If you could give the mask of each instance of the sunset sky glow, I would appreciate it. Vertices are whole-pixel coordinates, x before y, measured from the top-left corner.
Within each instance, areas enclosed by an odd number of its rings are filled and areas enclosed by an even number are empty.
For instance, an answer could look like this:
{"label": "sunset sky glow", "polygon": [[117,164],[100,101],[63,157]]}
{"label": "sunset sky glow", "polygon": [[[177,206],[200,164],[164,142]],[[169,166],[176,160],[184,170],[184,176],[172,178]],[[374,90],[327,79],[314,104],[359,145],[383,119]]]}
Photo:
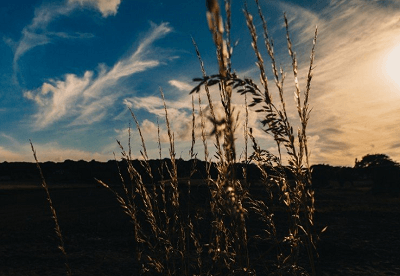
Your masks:
{"label": "sunset sky glow", "polygon": [[[164,157],[169,157],[163,105],[159,88],[163,90],[176,143],[177,156],[188,160],[191,141],[191,124],[192,96],[188,94],[195,85],[192,79],[202,75],[191,37],[197,42],[208,75],[218,73],[214,44],[207,25],[205,1],[103,0],[28,1],[16,0],[0,2],[0,161],[34,161],[28,139],[34,143],[40,161],[87,160],[107,161],[121,154],[115,139],[128,146],[128,124],[134,126],[127,107],[132,108],[138,118],[151,158],[157,158],[157,119],[160,123]],[[310,103],[312,110],[308,131],[312,163],[353,166],[354,160],[368,154],[383,153],[400,162],[400,0],[382,0],[260,1],[274,45],[277,60],[287,74],[284,90],[293,125],[298,124],[293,101],[293,75],[286,45],[283,12],[287,12],[294,48],[299,58],[300,85],[304,89],[315,26],[319,27]],[[232,41],[239,41],[233,52],[232,66],[240,77],[251,77],[259,83],[259,73],[255,64],[256,59],[250,44],[251,40],[242,10],[244,2],[232,0]],[[273,138],[257,130],[254,134],[263,147],[272,151],[277,150]],[[259,32],[259,47],[263,47],[261,24],[254,2],[247,1]],[[140,145],[136,130],[132,130],[133,157],[140,157]],[[240,123],[237,133],[238,157],[243,149],[243,130]],[[243,117],[244,97],[235,94],[234,102]],[[271,87],[273,83],[268,56],[263,48],[264,59]],[[251,111],[249,118],[251,126],[259,129],[257,114]],[[203,151],[199,137],[195,147],[201,160]],[[204,96],[202,92],[202,107],[207,112]],[[198,98],[195,94],[195,106],[198,111]],[[218,90],[211,90],[217,100]]]}

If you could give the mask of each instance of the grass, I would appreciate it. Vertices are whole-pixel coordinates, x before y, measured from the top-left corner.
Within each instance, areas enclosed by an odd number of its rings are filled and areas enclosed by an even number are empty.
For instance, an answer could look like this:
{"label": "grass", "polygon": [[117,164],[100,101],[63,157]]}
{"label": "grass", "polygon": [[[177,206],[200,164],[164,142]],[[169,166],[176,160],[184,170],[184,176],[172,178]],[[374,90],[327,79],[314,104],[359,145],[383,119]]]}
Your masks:
{"label": "grass", "polygon": [[65,249],[64,244],[64,240],[62,235],[60,226],[58,220],[57,214],[52,201],[46,181],[44,177],[40,166],[36,155],[36,152],[31,141],[30,142],[30,143],[34,158],[42,180],[42,186],[44,189],[46,193],[46,197],[48,201],[53,220],[55,225],[54,229],[59,241],[59,245],[58,247],[63,255],[65,259],[65,262],[66,272],[68,276],[72,275],[71,270],[69,266],[68,260],[68,256]]}
{"label": "grass", "polygon": [[[231,4],[229,0],[225,0],[225,22],[217,0],[208,0],[207,5],[207,15],[208,23],[217,52],[218,73],[211,75],[207,74],[195,41],[193,43],[200,62],[202,77],[194,79],[198,83],[192,91],[192,142],[189,152],[193,163],[187,179],[179,179],[173,131],[170,126],[167,107],[164,100],[165,119],[169,141],[169,161],[162,161],[160,127],[158,133],[160,166],[156,169],[150,166],[145,140],[135,114],[130,110],[141,140],[141,170],[133,165],[129,136],[128,151],[118,142],[129,173],[129,179],[125,179],[120,171],[121,190],[116,190],[102,180],[97,181],[111,191],[133,223],[134,241],[136,261],[140,264],[140,270],[132,273],[157,275],[317,275],[316,260],[317,256],[316,245],[317,236],[313,227],[314,215],[314,192],[312,188],[306,130],[310,114],[309,100],[317,32],[314,37],[305,91],[301,91],[298,81],[297,57],[292,48],[287,18],[284,14],[287,42],[294,77],[295,101],[300,127],[295,133],[287,113],[283,87],[285,75],[282,69],[277,66],[272,41],[269,36],[266,21],[257,0],[258,14],[262,23],[263,43],[267,50],[272,65],[273,83],[278,90],[278,101],[273,101],[263,58],[260,52],[256,27],[246,5],[244,12],[260,74],[260,87],[251,79],[238,77],[232,68],[231,59],[232,53],[230,15]],[[206,165],[206,176],[204,180],[205,198],[200,199],[192,194],[192,178],[197,168],[194,146],[198,139],[195,134],[196,118],[200,120],[201,132],[200,139],[203,146]],[[273,137],[279,151],[277,155],[261,148],[248,125],[248,108],[253,108],[261,115],[262,130]],[[238,131],[238,114],[232,103],[233,92],[242,94],[246,103],[243,133],[245,142],[242,166],[238,166],[237,151],[235,141]],[[71,274],[56,213],[53,207],[48,189],[43,177],[43,183],[56,226],[56,233],[60,241],[60,249],[66,260],[67,275]],[[247,168],[251,164],[255,164],[262,175],[261,186],[256,190],[247,180]],[[206,118],[199,94],[204,88],[211,116]],[[220,97],[218,104],[212,101],[210,88],[217,85]],[[216,154],[213,161],[208,146],[210,138],[215,146]],[[217,117],[215,109],[217,104],[223,107],[223,118]],[[207,119],[212,123],[214,129],[206,129]],[[212,177],[211,169],[217,170],[217,177]],[[154,175],[167,176],[158,181]],[[249,141],[252,145],[252,154],[247,147]],[[165,94],[160,90],[163,100]]]}

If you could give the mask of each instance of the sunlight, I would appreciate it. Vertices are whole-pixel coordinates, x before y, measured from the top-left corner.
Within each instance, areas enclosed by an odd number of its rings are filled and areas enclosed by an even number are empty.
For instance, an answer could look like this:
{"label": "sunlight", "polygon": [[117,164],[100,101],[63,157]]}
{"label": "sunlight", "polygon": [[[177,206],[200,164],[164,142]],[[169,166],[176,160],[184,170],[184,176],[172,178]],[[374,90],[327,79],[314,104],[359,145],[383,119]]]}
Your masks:
{"label": "sunlight", "polygon": [[397,45],[394,49],[393,48],[387,56],[385,62],[385,74],[393,81],[394,81],[397,86],[400,87],[400,45]]}

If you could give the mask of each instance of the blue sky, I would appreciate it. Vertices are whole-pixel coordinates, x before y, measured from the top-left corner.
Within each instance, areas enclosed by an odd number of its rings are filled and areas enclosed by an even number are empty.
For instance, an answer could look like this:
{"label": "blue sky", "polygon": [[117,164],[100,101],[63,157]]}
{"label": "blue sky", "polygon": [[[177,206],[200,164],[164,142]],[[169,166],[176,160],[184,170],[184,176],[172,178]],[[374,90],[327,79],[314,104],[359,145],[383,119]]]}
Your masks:
{"label": "blue sky", "polygon": [[[28,144],[31,138],[41,161],[86,160],[93,159],[103,161],[113,159],[113,152],[119,155],[116,139],[127,145],[130,119],[128,106],[137,114],[151,158],[157,158],[157,119],[160,124],[165,157],[168,148],[159,89],[163,89],[175,138],[177,156],[188,158],[191,136],[190,131],[192,78],[202,76],[191,38],[196,40],[208,73],[217,73],[215,50],[207,25],[205,3],[201,1],[102,0],[28,1],[17,0],[0,2],[0,161],[34,161]],[[315,26],[318,25],[319,33],[311,98],[312,113],[308,132],[312,163],[327,163],[335,165],[353,165],[355,159],[370,153],[385,153],[400,162],[400,68],[400,5],[398,1],[327,0],[319,1],[260,1],[267,20],[270,33],[274,40],[277,59],[287,73],[285,88],[288,107],[293,107],[293,85],[286,45],[282,13],[287,12],[295,50],[299,56],[300,82],[303,88]],[[242,11],[243,1],[232,1],[232,39],[238,42],[233,54],[233,67],[239,75],[259,79],[247,29]],[[272,151],[277,149],[269,136],[258,130],[255,134],[263,146]],[[139,157],[140,146],[136,131],[132,129],[132,144],[134,157]],[[261,30],[254,3],[249,0],[249,9],[254,15],[256,26]],[[250,112],[250,124],[255,128],[259,128],[257,114]],[[234,100],[238,110],[243,109],[244,99],[236,94]],[[237,134],[238,150],[244,149],[241,129]],[[199,137],[196,148],[200,156],[203,151]],[[290,114],[296,125],[296,113],[293,108]]]}

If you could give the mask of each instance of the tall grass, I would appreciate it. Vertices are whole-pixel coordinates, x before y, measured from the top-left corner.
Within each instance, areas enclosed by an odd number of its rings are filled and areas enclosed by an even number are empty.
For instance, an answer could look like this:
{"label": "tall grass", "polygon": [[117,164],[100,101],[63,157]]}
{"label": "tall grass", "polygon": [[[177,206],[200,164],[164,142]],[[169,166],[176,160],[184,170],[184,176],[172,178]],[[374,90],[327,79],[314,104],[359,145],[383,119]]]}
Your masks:
{"label": "tall grass", "polygon": [[59,241],[59,243],[58,247],[61,252],[62,253],[65,260],[65,264],[66,272],[67,276],[73,275],[72,274],[72,273],[69,265],[67,252],[66,252],[64,244],[64,240],[58,220],[58,218],[56,210],[54,207],[46,181],[43,174],[33,145],[31,141],[30,142],[31,148],[37,167],[39,171],[42,182],[42,186],[46,193],[46,197],[49,204],[50,209],[55,226],[54,230],[56,234]]}
{"label": "tall grass", "polygon": [[[144,183],[138,171],[131,165],[132,161],[121,145],[122,156],[128,165],[131,189],[126,188],[125,180],[121,178],[125,193],[121,195],[113,191],[124,210],[133,221],[138,254],[136,260],[142,264],[142,273],[169,275],[251,275],[255,274],[292,275],[316,275],[315,259],[316,255],[314,225],[314,194],[311,185],[306,131],[310,113],[308,101],[310,92],[317,30],[313,42],[305,92],[301,92],[298,80],[297,58],[292,46],[287,18],[284,14],[287,44],[294,76],[295,100],[300,126],[295,134],[287,113],[283,87],[285,75],[282,69],[277,67],[272,41],[268,34],[267,24],[257,0],[258,14],[262,23],[264,41],[272,66],[273,81],[279,92],[279,100],[274,102],[271,95],[263,58],[259,49],[257,33],[252,16],[245,5],[244,13],[260,73],[261,88],[250,78],[240,79],[232,69],[231,22],[231,4],[229,0],[225,1],[225,23],[222,18],[220,7],[216,0],[208,0],[207,5],[207,15],[208,23],[216,49],[219,69],[217,74],[207,75],[200,53],[193,39],[193,43],[200,62],[202,77],[193,80],[199,83],[190,93],[199,93],[203,87],[207,97],[210,116],[205,116],[198,96],[198,108],[207,174],[203,184],[209,187],[205,205],[200,207],[191,201],[191,178],[197,167],[192,165],[189,179],[184,182],[179,181],[174,144],[174,135],[168,120],[168,109],[164,102],[165,118],[169,141],[169,163],[161,163],[159,170],[168,172],[168,180],[154,181],[153,172],[150,167],[145,144],[138,121],[132,112],[142,143],[142,165],[153,183]],[[255,163],[262,175],[262,187],[265,197],[254,196],[246,180],[246,165],[238,172],[235,138],[239,116],[232,103],[233,92],[251,96],[250,108],[255,108],[262,118],[263,131],[273,136],[279,151],[278,156],[261,148],[248,126],[248,111],[247,104],[244,132],[245,145],[244,164]],[[217,118],[209,87],[219,84],[219,103],[223,108],[223,118]],[[196,139],[194,97],[193,102],[191,159],[196,160],[193,150]],[[216,159],[212,163],[208,146],[209,133],[216,148]],[[275,217],[283,212],[286,216],[283,229]],[[253,153],[248,157],[247,140],[252,142]],[[258,255],[253,253],[262,243],[266,244]],[[206,120],[210,120],[213,126],[211,131],[206,129]],[[217,177],[212,178],[210,172],[213,165],[217,172]],[[256,231],[249,225],[258,220]],[[99,181],[105,187],[112,190],[106,183]],[[307,256],[308,262],[304,262],[303,256]],[[159,139],[161,161],[161,143]],[[284,165],[284,157],[288,165]]]}
{"label": "tall grass", "polygon": [[[277,65],[272,41],[268,33],[267,24],[259,4],[256,0],[258,15],[262,23],[263,44],[266,48],[272,67],[273,82],[279,93],[278,101],[273,100],[263,58],[258,43],[257,31],[252,16],[245,4],[244,12],[260,74],[260,87],[250,78],[239,78],[232,68],[231,21],[231,4],[229,0],[225,0],[225,22],[217,0],[207,0],[207,20],[216,49],[218,65],[218,73],[211,75],[207,74],[199,51],[193,39],[193,44],[200,62],[202,77],[193,79],[198,83],[192,91],[192,143],[189,151],[192,164],[187,179],[178,178],[179,165],[176,158],[174,134],[171,128],[163,93],[160,89],[164,105],[166,127],[169,141],[169,160],[163,159],[159,126],[158,139],[160,165],[157,169],[151,166],[144,138],[134,112],[130,110],[141,141],[141,169],[133,166],[129,136],[128,150],[118,141],[130,177],[126,180],[120,171],[121,189],[116,189],[101,180],[97,181],[111,191],[133,223],[134,241],[136,260],[141,266],[136,273],[154,275],[316,275],[316,234],[313,226],[314,216],[314,193],[311,184],[306,130],[310,114],[309,100],[317,32],[314,37],[311,53],[306,87],[303,93],[299,86],[297,58],[290,39],[288,21],[285,14],[286,38],[294,76],[295,102],[300,126],[296,133],[288,117],[283,88],[285,73]],[[249,108],[255,109],[261,117],[262,130],[273,137],[278,149],[278,155],[262,149],[248,124]],[[234,92],[242,94],[246,104],[243,134],[245,143],[242,165],[238,166],[236,140],[239,118],[232,102]],[[201,131],[200,139],[203,145],[206,176],[196,188],[206,190],[202,198],[192,192],[197,159],[194,150],[196,140],[195,125],[200,125]],[[247,178],[247,167],[252,164],[257,167],[262,177],[258,183],[250,183]],[[200,96],[196,99],[195,95],[205,90],[210,116],[205,115]],[[213,102],[210,88],[218,84],[219,102]],[[222,119],[216,116],[216,103],[224,108]],[[213,161],[208,144],[211,138],[216,153]],[[207,119],[212,123],[214,129],[206,129]],[[248,140],[252,145],[252,152],[247,148]],[[217,171],[217,177],[212,177],[212,170]],[[161,181],[155,175],[161,175]]]}

